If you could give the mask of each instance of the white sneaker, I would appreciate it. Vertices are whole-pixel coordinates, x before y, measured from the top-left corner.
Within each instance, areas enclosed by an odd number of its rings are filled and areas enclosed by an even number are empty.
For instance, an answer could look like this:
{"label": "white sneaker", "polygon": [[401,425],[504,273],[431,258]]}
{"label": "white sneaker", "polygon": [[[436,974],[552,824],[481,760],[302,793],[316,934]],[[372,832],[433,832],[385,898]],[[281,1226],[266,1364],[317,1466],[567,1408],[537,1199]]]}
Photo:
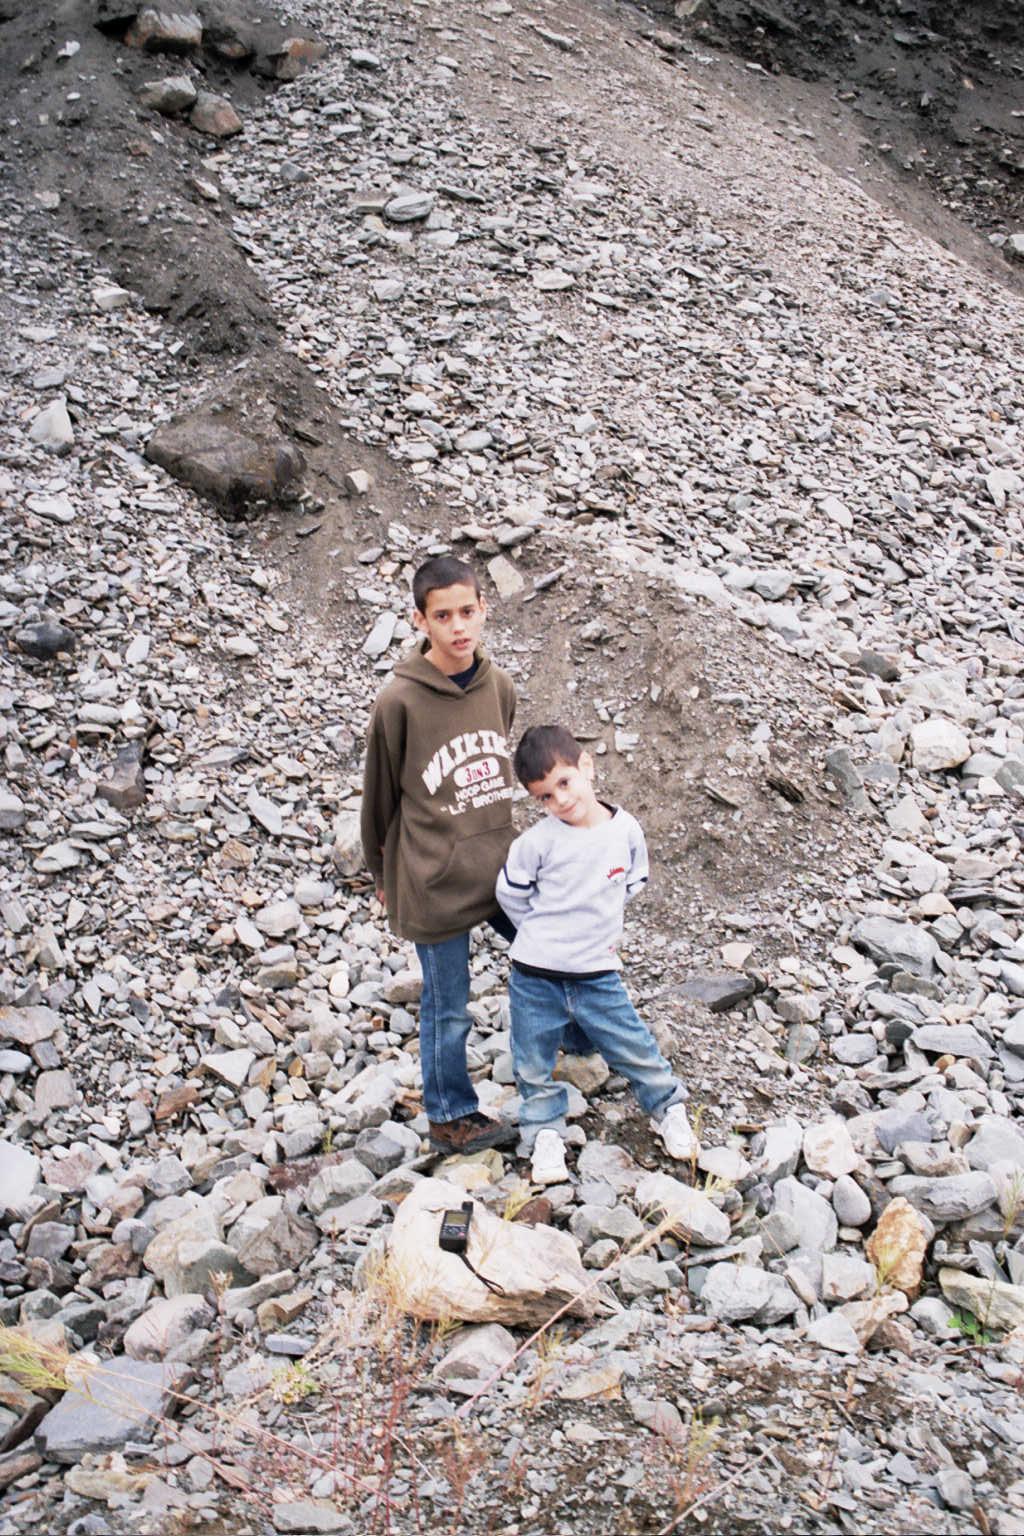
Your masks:
{"label": "white sneaker", "polygon": [[547,1128],[539,1131],[533,1147],[531,1169],[531,1181],[536,1184],[545,1186],[568,1182],[569,1174],[565,1159],[565,1148],[563,1140],[555,1130]]}
{"label": "white sneaker", "polygon": [[700,1145],[689,1121],[685,1105],[680,1101],[669,1107],[660,1121],[651,1121],[651,1127],[662,1140],[669,1156],[677,1160],[688,1161],[699,1155]]}

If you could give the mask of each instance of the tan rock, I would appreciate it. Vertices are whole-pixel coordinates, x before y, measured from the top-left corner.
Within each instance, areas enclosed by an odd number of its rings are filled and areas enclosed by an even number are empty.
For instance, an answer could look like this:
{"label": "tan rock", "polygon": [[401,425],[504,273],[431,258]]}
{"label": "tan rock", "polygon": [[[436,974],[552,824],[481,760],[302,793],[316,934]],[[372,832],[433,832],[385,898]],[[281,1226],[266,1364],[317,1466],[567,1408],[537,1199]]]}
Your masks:
{"label": "tan rock", "polygon": [[489,1148],[476,1153],[455,1155],[440,1162],[432,1174],[435,1178],[448,1180],[458,1184],[467,1192],[501,1180],[504,1172],[504,1164],[501,1154],[497,1149]]}
{"label": "tan rock", "polygon": [[966,1309],[974,1315],[985,1328],[1012,1331],[1024,1327],[1024,1287],[972,1275],[950,1268],[942,1268],[939,1273],[939,1283],[944,1295],[953,1307]]}
{"label": "tan rock", "polygon": [[821,1123],[810,1126],[805,1131],[803,1141],[803,1156],[806,1164],[812,1171],[835,1179],[844,1174],[849,1174],[861,1166],[861,1160],[854,1146],[845,1122],[835,1117]]}
{"label": "tan rock", "polygon": [[866,1246],[867,1256],[876,1267],[880,1286],[894,1288],[912,1299],[918,1295],[922,1281],[924,1260],[931,1231],[930,1224],[904,1197],[895,1197],[886,1207]]}
{"label": "tan rock", "polygon": [[72,1466],[65,1475],[65,1486],[80,1497],[105,1502],[114,1495],[136,1493],[145,1489],[154,1476],[152,1471],[133,1471],[129,1469],[122,1454],[116,1452],[100,1460],[97,1465],[86,1466],[82,1465]]}
{"label": "tan rock", "polygon": [[909,1304],[906,1296],[900,1290],[861,1301],[854,1301],[834,1310],[842,1315],[850,1324],[862,1347],[872,1341],[881,1327],[895,1315],[906,1311]]}
{"label": "tan rock", "polygon": [[886,1350],[904,1355],[909,1358],[914,1354],[914,1336],[909,1328],[889,1317],[882,1322],[872,1335],[870,1342],[871,1350]]}
{"label": "tan rock", "polygon": [[610,1069],[602,1056],[597,1053],[585,1056],[570,1054],[561,1054],[552,1075],[557,1080],[569,1082],[587,1097],[605,1085],[611,1075]]}
{"label": "tan rock", "polygon": [[264,1330],[278,1329],[291,1323],[304,1311],[314,1296],[313,1291],[302,1289],[283,1296],[271,1297],[260,1302],[256,1309],[257,1321],[260,1328]]}
{"label": "tan rock", "polygon": [[620,1385],[623,1373],[623,1366],[614,1363],[591,1367],[576,1374],[559,1389],[558,1394],[559,1398],[566,1401],[580,1401],[593,1398],[609,1399],[621,1397]]}
{"label": "tan rock", "polygon": [[164,10],[158,7],[142,7],[125,37],[126,44],[152,52],[183,53],[199,46],[202,42],[203,28],[199,16],[189,11]]}
{"label": "tan rock", "polygon": [[189,118],[190,125],[199,132],[209,136],[222,139],[236,135],[242,130],[242,122],[234,108],[226,98],[215,93],[200,91]]}

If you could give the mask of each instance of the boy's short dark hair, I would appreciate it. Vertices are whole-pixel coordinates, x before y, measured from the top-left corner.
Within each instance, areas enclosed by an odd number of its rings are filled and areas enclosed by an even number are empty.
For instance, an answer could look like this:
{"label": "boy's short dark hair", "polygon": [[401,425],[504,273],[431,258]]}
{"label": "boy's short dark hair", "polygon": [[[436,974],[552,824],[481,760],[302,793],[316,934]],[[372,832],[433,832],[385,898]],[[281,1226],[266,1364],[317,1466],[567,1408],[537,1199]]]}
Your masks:
{"label": "boy's short dark hair", "polygon": [[528,789],[530,785],[545,779],[559,761],[573,767],[578,764],[583,750],[573,735],[562,725],[544,725],[529,728],[520,739],[513,760],[514,771],[521,784]]}
{"label": "boy's short dark hair", "polygon": [[412,590],[415,610],[425,615],[427,598],[432,591],[460,584],[472,586],[478,598],[481,594],[479,578],[471,565],[452,556],[437,556],[429,559],[418,568],[413,577]]}

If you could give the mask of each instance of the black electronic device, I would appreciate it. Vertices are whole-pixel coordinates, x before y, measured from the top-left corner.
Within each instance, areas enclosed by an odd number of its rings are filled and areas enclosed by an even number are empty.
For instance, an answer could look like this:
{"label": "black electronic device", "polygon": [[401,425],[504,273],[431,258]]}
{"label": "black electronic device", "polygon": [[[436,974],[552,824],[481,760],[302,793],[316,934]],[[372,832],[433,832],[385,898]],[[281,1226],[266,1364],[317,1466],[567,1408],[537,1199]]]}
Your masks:
{"label": "black electronic device", "polygon": [[444,1211],[439,1234],[439,1246],[444,1251],[461,1255],[466,1253],[469,1230],[473,1207],[471,1201],[466,1201],[460,1210],[449,1209]]}

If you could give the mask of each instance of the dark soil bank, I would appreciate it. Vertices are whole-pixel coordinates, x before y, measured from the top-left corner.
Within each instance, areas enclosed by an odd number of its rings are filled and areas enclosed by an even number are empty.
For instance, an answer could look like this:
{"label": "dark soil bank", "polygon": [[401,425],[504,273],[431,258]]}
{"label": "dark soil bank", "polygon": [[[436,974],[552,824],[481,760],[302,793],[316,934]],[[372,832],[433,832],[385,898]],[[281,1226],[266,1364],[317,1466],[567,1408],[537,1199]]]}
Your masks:
{"label": "dark soil bank", "polygon": [[221,219],[215,174],[208,163],[219,147],[218,138],[194,130],[184,117],[162,117],[139,101],[142,84],[191,67],[201,87],[216,94],[227,89],[243,111],[276,83],[266,77],[265,57],[287,34],[245,0],[232,7],[227,35],[216,2],[200,6],[210,44],[184,58],[170,49],[147,51],[125,38],[134,7],[75,0],[40,6],[21,0],[0,0],[0,94],[5,104],[5,132],[0,149],[0,176],[25,190],[27,207],[99,254],[116,278],[141,294],[145,307],[181,325],[185,354],[242,353],[275,339],[275,324],[266,294],[246,263],[241,246]]}
{"label": "dark soil bank", "polygon": [[863,121],[864,142],[891,159],[915,180],[931,188],[949,208],[1000,243],[1024,224],[1024,7],[1001,0],[953,3],[944,0],[730,0],[640,0],[645,10],[681,30],[689,41],[727,49],[772,73],[832,85],[838,98],[850,104]]}

